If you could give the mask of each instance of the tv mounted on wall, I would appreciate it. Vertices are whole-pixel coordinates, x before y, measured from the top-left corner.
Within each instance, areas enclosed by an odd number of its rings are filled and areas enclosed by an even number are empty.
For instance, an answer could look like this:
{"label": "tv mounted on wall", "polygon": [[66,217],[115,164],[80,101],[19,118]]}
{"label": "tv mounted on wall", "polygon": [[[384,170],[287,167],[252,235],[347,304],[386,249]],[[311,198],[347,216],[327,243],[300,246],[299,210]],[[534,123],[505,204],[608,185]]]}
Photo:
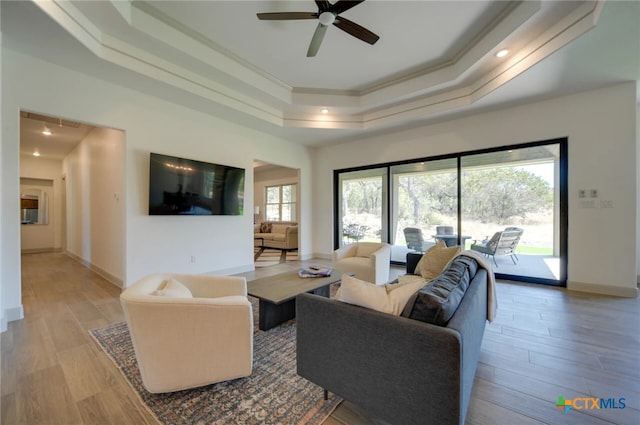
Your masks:
{"label": "tv mounted on wall", "polygon": [[245,169],[181,158],[151,152],[150,157],[149,192],[149,215],[242,215],[244,203],[244,183]]}

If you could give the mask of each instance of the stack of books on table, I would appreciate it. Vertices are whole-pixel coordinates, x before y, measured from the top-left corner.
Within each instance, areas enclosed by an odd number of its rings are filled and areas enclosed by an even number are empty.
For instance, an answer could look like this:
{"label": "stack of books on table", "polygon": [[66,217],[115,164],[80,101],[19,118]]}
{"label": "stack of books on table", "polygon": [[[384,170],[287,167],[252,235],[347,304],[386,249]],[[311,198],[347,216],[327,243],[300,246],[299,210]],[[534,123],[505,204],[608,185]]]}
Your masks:
{"label": "stack of books on table", "polygon": [[312,266],[308,266],[310,267],[301,268],[298,273],[299,276],[303,278],[316,277],[327,277],[331,275],[332,269],[328,267]]}

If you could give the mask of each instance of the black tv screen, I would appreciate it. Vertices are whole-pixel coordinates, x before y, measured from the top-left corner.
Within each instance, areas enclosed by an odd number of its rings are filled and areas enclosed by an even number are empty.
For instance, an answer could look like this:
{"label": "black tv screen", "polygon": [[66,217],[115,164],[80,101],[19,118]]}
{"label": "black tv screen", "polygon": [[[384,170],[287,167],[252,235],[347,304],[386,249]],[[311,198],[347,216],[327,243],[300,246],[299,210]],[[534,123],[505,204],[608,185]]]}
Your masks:
{"label": "black tv screen", "polygon": [[242,215],[244,200],[244,183],[245,169],[175,157],[154,153],[150,153],[149,203],[149,215]]}

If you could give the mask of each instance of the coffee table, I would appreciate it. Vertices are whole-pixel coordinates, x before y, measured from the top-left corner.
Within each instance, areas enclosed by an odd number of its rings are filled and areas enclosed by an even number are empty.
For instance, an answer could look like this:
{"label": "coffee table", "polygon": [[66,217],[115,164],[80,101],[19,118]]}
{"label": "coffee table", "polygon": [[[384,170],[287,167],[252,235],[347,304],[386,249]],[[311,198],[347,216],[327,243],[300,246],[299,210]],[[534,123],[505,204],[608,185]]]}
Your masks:
{"label": "coffee table", "polygon": [[312,293],[329,298],[330,285],[340,281],[343,274],[354,274],[334,269],[329,277],[320,277],[300,278],[296,270],[254,280],[247,283],[248,294],[259,299],[259,329],[265,331],[295,317],[295,298],[302,293]]}

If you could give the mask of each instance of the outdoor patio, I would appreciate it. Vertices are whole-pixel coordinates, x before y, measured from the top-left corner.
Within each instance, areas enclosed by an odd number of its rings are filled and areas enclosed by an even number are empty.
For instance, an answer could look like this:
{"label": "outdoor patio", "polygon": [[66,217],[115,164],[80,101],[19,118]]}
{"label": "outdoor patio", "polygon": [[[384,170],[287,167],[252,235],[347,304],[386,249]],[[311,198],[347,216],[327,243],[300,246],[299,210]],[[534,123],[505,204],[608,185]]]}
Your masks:
{"label": "outdoor patio", "polygon": [[[548,255],[516,254],[518,259],[515,265],[509,256],[500,256],[496,257],[497,266],[489,256],[487,259],[493,265],[494,273],[498,274],[522,276],[555,280],[560,279],[560,261],[559,257]],[[405,247],[396,245],[392,248],[392,262],[405,262],[407,252],[412,252]]]}

